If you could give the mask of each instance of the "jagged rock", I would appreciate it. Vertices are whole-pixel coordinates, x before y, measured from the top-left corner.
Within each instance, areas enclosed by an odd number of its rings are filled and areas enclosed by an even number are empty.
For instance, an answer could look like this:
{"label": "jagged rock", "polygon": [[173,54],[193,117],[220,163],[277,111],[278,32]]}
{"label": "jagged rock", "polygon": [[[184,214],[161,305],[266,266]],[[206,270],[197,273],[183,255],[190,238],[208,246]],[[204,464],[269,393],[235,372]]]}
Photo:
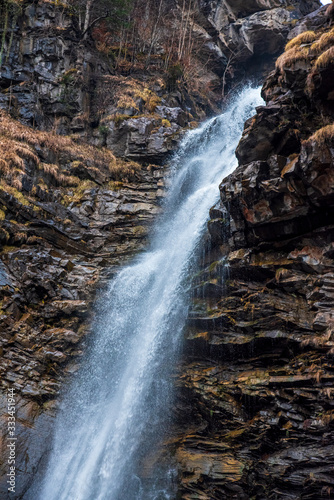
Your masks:
{"label": "jagged rock", "polygon": [[[49,444],[48,438],[53,428],[51,406],[58,396],[61,384],[78,370],[78,359],[82,354],[92,319],[91,303],[97,292],[102,293],[119,263],[124,262],[146,244],[149,228],[154,218],[160,211],[158,192],[163,190],[166,169],[152,165],[148,168],[131,163],[132,169],[120,180],[111,180],[107,163],[100,164],[99,179],[101,184],[86,176],[88,170],[93,168],[97,150],[93,148],[80,167],[83,177],[83,187],[60,186],[48,179],[43,185],[47,195],[41,199],[35,183],[42,179],[43,173],[39,165],[27,164],[25,174],[29,181],[29,190],[6,192],[2,181],[0,193],[1,224],[6,236],[0,247],[0,322],[1,337],[0,346],[0,369],[2,394],[11,386],[16,392],[18,425],[17,430],[17,494],[22,495],[32,478],[39,463],[44,461]],[[52,151],[36,146],[36,153],[42,161],[57,161],[57,147]],[[1,479],[0,496],[7,498],[7,463],[5,458],[0,465]],[[63,171],[72,164],[63,148],[58,170]],[[38,410],[33,416],[26,419],[23,408],[30,404],[35,405]],[[53,136],[45,134],[43,140],[53,140]],[[22,128],[23,134],[34,134],[28,129]],[[2,431],[7,422],[1,420],[0,424]],[[5,457],[6,449],[1,448],[1,456]],[[13,121],[9,129],[16,131]],[[128,162],[121,165],[126,169]]]}
{"label": "jagged rock", "polygon": [[[99,52],[90,41],[83,40],[78,30],[76,19],[66,5],[54,4],[40,0],[31,5],[26,5],[18,19],[11,39],[9,33],[5,38],[5,49],[10,50],[2,62],[0,86],[5,92],[0,93],[0,106],[9,109],[28,124],[49,129],[51,124],[61,133],[77,132],[100,144],[105,142],[105,126],[103,121],[116,113],[126,116],[132,116],[142,112],[142,98],[135,98],[134,102],[119,104],[115,98],[114,75],[103,53]],[[168,120],[184,128],[184,116],[174,110],[167,112],[167,107],[182,108],[183,115],[191,111],[192,115],[202,118],[216,108],[213,99],[218,100],[227,80],[231,81],[235,72],[242,77],[246,73],[253,75],[255,67],[246,67],[243,63],[255,57],[264,56],[262,69],[257,68],[258,74],[272,64],[272,56],[283,47],[289,29],[297,19],[315,9],[320,4],[315,0],[308,0],[303,2],[259,1],[241,2],[199,2],[192,25],[192,34],[196,85],[199,90],[183,87],[176,100],[167,95],[164,104]],[[169,11],[173,23],[180,24],[181,12],[178,5],[171,7],[168,0],[164,0],[163,7]],[[149,157],[159,155],[157,149],[160,145],[170,151],[172,147],[166,147],[166,141],[159,135],[147,146],[153,150]],[[160,78],[167,76],[159,69],[151,88],[161,96],[165,93]],[[141,86],[146,76],[143,70],[135,84]],[[116,144],[117,138],[112,134],[109,144]],[[156,51],[161,51],[161,39]],[[123,85],[127,87],[127,80],[123,77]],[[161,133],[171,135],[167,129]],[[100,118],[102,128],[98,128]],[[23,41],[20,35],[24,31]],[[175,114],[179,115],[174,121]]]}
{"label": "jagged rock", "polygon": [[[167,113],[165,109],[161,110],[159,114],[167,116],[174,120],[172,123],[166,126],[161,126],[161,122],[155,118],[146,117],[125,119],[119,126],[112,122],[110,123],[110,132],[107,137],[107,145],[118,155],[131,159],[158,163],[162,163],[166,159],[166,155],[174,151],[178,145],[180,133],[182,130],[178,122],[185,123],[182,119],[182,114],[184,114],[180,108],[173,108],[177,111]],[[172,108],[165,108],[168,110],[174,109]]]}
{"label": "jagged rock", "polygon": [[[188,358],[177,382],[182,396],[174,408],[183,426],[191,424],[193,432],[175,454],[182,465],[180,476],[182,498],[247,498],[249,489],[260,499],[268,480],[268,470],[277,473],[274,454],[281,453],[289,432],[306,437],[304,426],[319,451],[319,429],[326,429],[330,416],[327,399],[333,380],[329,368],[332,320],[327,309],[332,302],[332,274],[329,262],[334,254],[329,231],[317,234],[315,238],[273,250],[272,255],[256,247],[260,237],[271,243],[278,233],[282,238],[293,237],[296,225],[305,233],[305,212],[285,230],[287,218],[295,219],[295,193],[289,189],[297,181],[304,163],[300,163],[304,149],[310,163],[303,174],[308,188],[313,183],[314,192],[294,188],[298,195],[316,202],[320,191],[325,202],[332,194],[319,172],[314,184],[311,174],[320,148],[301,145],[302,136],[282,127],[281,103],[259,111],[263,126],[249,122],[247,151],[238,148],[240,160],[250,164],[222,186],[231,202],[232,221],[228,221],[226,207],[216,207],[211,230],[214,242],[226,249],[226,229],[230,226],[230,281],[222,280],[223,261],[205,271],[205,283],[196,283],[199,294],[210,300],[210,307],[191,317],[192,331],[186,342]],[[30,140],[37,162],[27,160],[22,178],[22,192],[12,194],[1,188],[0,201],[5,217],[1,220],[0,315],[1,321],[0,366],[2,390],[13,386],[17,392],[18,429],[18,471],[17,494],[21,496],[33,477],[37,465],[45,460],[55,403],[62,382],[76,371],[90,330],[92,298],[101,293],[118,265],[146,245],[146,234],[155,215],[159,213],[165,170],[154,166],[135,168],[120,179],[111,176],[109,160],[94,164],[97,148],[75,159],[66,149]],[[239,75],[261,73],[271,65],[273,53],[283,47],[290,24],[302,14],[310,11],[319,2],[252,2],[201,2],[197,18],[192,25],[195,51],[194,81],[168,90],[158,71],[151,80],[141,73],[137,79],[118,75],[92,43],[79,36],[72,17],[67,15],[65,3],[37,1],[25,8],[13,30],[12,46],[2,65],[0,79],[0,106],[25,123],[64,134],[75,132],[98,146],[107,145],[118,155],[148,163],[163,163],[178,143],[183,128],[213,112],[212,96],[219,101],[226,79],[231,81],[234,71]],[[64,178],[53,179],[51,171],[42,171],[44,164],[59,167],[61,175],[78,177],[80,185],[63,187]],[[131,83],[135,100],[117,103],[116,82],[128,89]],[[286,74],[287,83],[299,75],[298,84],[306,81],[306,67]],[[329,77],[323,72],[318,94],[329,97]],[[235,199],[247,193],[249,205],[247,218]],[[145,108],[143,89],[155,95],[151,110]],[[297,145],[302,151],[298,162],[288,157]],[[287,483],[307,486],[304,474]],[[264,194],[260,206],[251,193],[255,189]],[[266,89],[274,102],[277,81]],[[317,413],[325,399],[327,404],[322,420]],[[1,412],[1,427],[6,437],[5,411]],[[240,364],[222,365],[222,360],[234,360],[238,356]],[[308,401],[307,411],[300,410],[300,401]],[[182,405],[188,409],[191,399],[191,413],[179,411]],[[263,56],[264,66],[259,67],[256,56]],[[8,487],[4,481],[0,491],[4,497]],[[296,373],[301,363],[305,365],[305,373]],[[6,460],[1,460],[1,472],[5,474]],[[330,151],[321,156],[319,169]],[[274,461],[265,463],[268,452]],[[314,403],[320,388],[325,390]],[[327,468],[322,466],[320,474],[327,474]],[[4,38],[8,48],[10,33]],[[275,170],[275,180],[267,176]],[[311,230],[317,226],[311,217]],[[263,280],[268,286],[262,294]],[[271,142],[275,136],[280,146]],[[263,470],[256,465],[261,459]]]}
{"label": "jagged rock", "polygon": [[[331,497],[333,493],[332,469],[333,411],[333,268],[334,215],[333,183],[333,109],[328,104],[328,95],[334,90],[333,65],[326,65],[327,73],[310,87],[307,83],[313,75],[316,57],[311,53],[301,64],[282,60],[264,85],[263,94],[268,104],[258,108],[256,116],[247,122],[237,152],[239,167],[220,185],[221,201],[211,211],[210,233],[212,258],[208,255],[201,271],[194,279],[194,298],[190,326],[186,334],[184,358],[178,372],[177,385],[179,393],[174,412],[180,431],[176,454],[181,482],[179,493],[181,498],[249,498],[263,500]],[[214,459],[224,467],[226,456],[234,459],[243,472],[227,478],[217,476],[215,467],[206,468],[201,456],[211,456],[208,442],[213,442],[222,447]],[[301,26],[310,30],[320,28],[319,37],[329,28],[322,8],[319,17],[309,16]],[[318,91],[322,80],[327,91]],[[184,416],[185,409],[191,416],[191,423]],[[217,323],[214,318],[224,318],[229,321]],[[199,462],[194,464],[193,453]],[[202,318],[196,324],[194,317]]]}

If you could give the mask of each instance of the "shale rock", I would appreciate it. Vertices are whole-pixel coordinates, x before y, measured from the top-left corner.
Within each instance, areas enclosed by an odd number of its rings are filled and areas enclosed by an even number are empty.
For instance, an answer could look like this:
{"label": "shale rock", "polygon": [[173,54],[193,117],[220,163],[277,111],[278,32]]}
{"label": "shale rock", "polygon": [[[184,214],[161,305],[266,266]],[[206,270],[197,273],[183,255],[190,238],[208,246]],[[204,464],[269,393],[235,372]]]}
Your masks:
{"label": "shale rock", "polygon": [[[146,167],[114,159],[114,171],[110,172],[111,153],[106,151],[100,164],[102,150],[66,139],[64,144],[56,135],[34,131],[17,123],[4,114],[0,115],[2,140],[11,146],[10,156],[2,147],[1,161],[8,164],[15,155],[23,163],[16,179],[19,190],[8,184],[14,178],[2,171],[0,191],[1,229],[4,235],[0,245],[0,315],[1,433],[3,439],[1,443],[0,486],[0,498],[7,498],[8,451],[7,446],[8,427],[6,395],[8,387],[15,390],[17,453],[16,495],[19,499],[29,486],[39,465],[43,462],[50,445],[49,437],[53,428],[53,418],[60,389],[78,369],[79,360],[85,349],[93,318],[93,301],[98,300],[118,266],[146,246],[148,233],[154,219],[160,212],[160,201],[163,194],[165,169],[152,165]],[[26,142],[15,142],[13,137],[29,139],[31,146]],[[22,151],[28,154],[28,158],[18,156]],[[67,185],[67,179],[74,181],[74,185]]]}
{"label": "shale rock", "polygon": [[[268,105],[258,107],[256,116],[247,122],[237,152],[240,167],[220,185],[221,200],[211,211],[210,231],[212,246],[203,264],[201,273],[194,278],[194,299],[186,334],[184,360],[180,367],[176,383],[180,395],[175,407],[176,431],[178,438],[176,455],[180,477],[179,498],[289,500],[333,498],[333,367],[334,339],[333,335],[334,205],[333,189],[334,145],[332,96],[334,75],[331,59],[320,65],[321,52],[314,52],[316,46],[303,56],[292,58],[289,47],[277,62],[276,69],[265,82],[263,93]],[[329,32],[326,16],[310,16],[296,30],[316,30],[308,47],[322,38],[323,51],[329,50],[324,41]]]}

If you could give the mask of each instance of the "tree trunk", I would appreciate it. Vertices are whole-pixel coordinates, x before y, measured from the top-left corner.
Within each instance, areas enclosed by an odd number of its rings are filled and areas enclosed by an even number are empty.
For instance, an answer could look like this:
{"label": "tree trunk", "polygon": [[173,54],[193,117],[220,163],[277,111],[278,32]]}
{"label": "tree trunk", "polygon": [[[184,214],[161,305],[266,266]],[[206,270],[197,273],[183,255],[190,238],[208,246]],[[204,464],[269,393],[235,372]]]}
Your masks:
{"label": "tree trunk", "polygon": [[93,0],[87,0],[86,5],[85,17],[84,24],[83,32],[84,34],[84,38],[88,37],[87,36],[89,26],[91,9],[93,2]]}

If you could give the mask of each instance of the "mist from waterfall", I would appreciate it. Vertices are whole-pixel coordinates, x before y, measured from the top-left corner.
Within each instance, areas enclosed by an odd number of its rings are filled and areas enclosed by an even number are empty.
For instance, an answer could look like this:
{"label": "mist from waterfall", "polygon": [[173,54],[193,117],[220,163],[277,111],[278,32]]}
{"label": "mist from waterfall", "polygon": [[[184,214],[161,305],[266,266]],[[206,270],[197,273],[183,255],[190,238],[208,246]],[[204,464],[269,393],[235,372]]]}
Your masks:
{"label": "mist from waterfall", "polygon": [[188,311],[189,293],[189,274],[196,262],[196,253],[205,230],[210,208],[219,198],[219,183],[237,167],[235,150],[242,133],[244,122],[255,113],[255,106],[262,104],[260,90],[248,87],[237,95],[223,114],[209,120],[197,129],[188,132],[172,162],[173,175],[162,215],[156,223],[148,250],[137,257],[132,264],[120,270],[111,283],[97,310],[98,319],[95,325],[92,344],[85,355],[80,372],[74,378],[63,400],[55,425],[53,448],[39,494],[39,500],[153,500],[175,498],[169,486],[168,470],[155,483],[151,481],[149,491],[141,479],[140,473],[148,453],[156,448],[167,426],[172,394],[171,374],[179,356],[182,334]]}

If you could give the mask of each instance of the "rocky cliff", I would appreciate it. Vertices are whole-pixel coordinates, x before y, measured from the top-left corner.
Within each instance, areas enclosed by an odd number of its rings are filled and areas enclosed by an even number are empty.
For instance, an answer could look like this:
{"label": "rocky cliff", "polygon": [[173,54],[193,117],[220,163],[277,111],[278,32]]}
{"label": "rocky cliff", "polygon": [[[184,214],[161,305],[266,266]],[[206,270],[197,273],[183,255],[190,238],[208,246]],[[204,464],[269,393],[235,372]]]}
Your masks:
{"label": "rocky cliff", "polygon": [[134,162],[124,162],[114,157],[109,150],[76,143],[72,139],[30,129],[1,113],[0,118],[1,141],[0,228],[1,253],[0,270],[1,304],[0,308],[1,354],[0,366],[2,393],[1,398],[1,474],[3,478],[1,496],[5,499],[7,464],[7,386],[15,390],[17,425],[17,454],[18,494],[31,483],[34,470],[45,451],[45,437],[50,434],[52,423],[50,419],[62,381],[77,371],[79,360],[85,349],[93,315],[96,290],[102,290],[118,265],[125,262],[136,252],[145,247],[147,234],[154,218],[160,210],[160,201],[163,195],[163,169],[152,165],[144,167]]}
{"label": "rocky cliff", "polygon": [[[329,19],[322,14],[296,25],[297,19],[319,6],[318,2],[258,1],[240,2],[201,2],[189,5],[189,25],[183,26],[182,4],[162,1],[164,16],[147,16],[147,27],[160,26],[153,45],[143,45],[145,52],[121,49],[119,37],[111,40],[102,28],[84,37],[67,3],[40,1],[20,3],[20,9],[7,32],[2,25],[0,115],[0,291],[2,408],[6,408],[6,387],[14,387],[17,395],[18,498],[24,495],[47,451],[47,437],[52,429],[52,417],[61,383],[74,372],[87,342],[95,298],[118,265],[145,246],[146,236],[164,195],[165,164],[183,132],[216,110],[224,94],[245,77],[262,75],[282,50],[290,29],[311,30],[317,21],[313,42],[321,45],[293,62],[281,62],[263,90],[269,103],[249,125],[238,151],[241,167],[222,187],[222,204],[213,210],[210,225],[212,251],[196,284],[196,311],[191,317],[186,360],[177,383],[187,412],[187,422],[179,421],[187,431],[175,454],[180,465],[183,498],[230,498],[232,494],[265,497],[272,484],[267,477],[278,477],[282,470],[280,451],[285,444],[307,435],[324,463],[321,425],[330,426],[328,342],[329,306],[315,305],[330,298],[330,191],[330,150],[327,128],[311,139],[312,134],[331,120],[331,66],[315,63],[326,47],[320,38]],[[168,62],[169,33],[184,29],[191,49],[191,58]],[[294,377],[301,377],[297,385],[308,404],[303,431],[298,430],[282,405],[290,405],[294,415]],[[6,439],[1,440],[1,474],[6,472]],[[228,260],[229,278],[222,280],[222,259]],[[279,493],[291,489],[281,479],[276,482]],[[314,468],[309,484],[319,492]],[[6,438],[5,410],[1,410],[3,434]],[[316,168],[317,146],[324,157]],[[296,489],[307,474],[298,472]],[[305,53],[303,42],[291,49]],[[322,181],[325,191],[322,198],[317,194]],[[8,488],[2,481],[2,496]],[[301,375],[293,372],[303,366]],[[296,195],[289,187],[296,185]]]}
{"label": "rocky cliff", "polygon": [[259,78],[283,48],[289,31],[301,16],[317,8],[320,3],[316,0],[299,1],[281,0],[235,2],[197,1],[184,2],[163,0],[158,9],[155,1],[144,2],[137,0],[127,21],[131,27],[109,29],[103,24],[92,27],[87,38],[80,28],[80,23],[72,2],[24,1],[9,0],[8,7],[15,5],[15,10],[9,10],[9,18],[6,23],[7,11],[3,12],[2,31],[0,90],[0,106],[29,125],[63,134],[74,133],[97,145],[106,145],[119,155],[138,160],[161,162],[169,151],[175,149],[178,135],[184,126],[195,126],[197,121],[216,111],[226,91],[244,78]]}
{"label": "rocky cliff", "polygon": [[189,318],[184,362],[180,368],[177,384],[179,391],[178,419],[184,429],[174,450],[181,477],[180,499],[310,499],[333,498],[333,439],[334,435],[333,380],[333,319],[333,255],[334,196],[333,191],[334,133],[333,122],[334,76],[333,29],[324,9],[320,14],[308,16],[294,31],[284,53],[278,58],[275,69],[265,82],[262,93],[267,105],[258,108],[256,116],[247,122],[237,153],[240,167],[220,185],[221,200],[211,211],[209,230],[212,245],[200,273],[194,280],[193,310]]}

